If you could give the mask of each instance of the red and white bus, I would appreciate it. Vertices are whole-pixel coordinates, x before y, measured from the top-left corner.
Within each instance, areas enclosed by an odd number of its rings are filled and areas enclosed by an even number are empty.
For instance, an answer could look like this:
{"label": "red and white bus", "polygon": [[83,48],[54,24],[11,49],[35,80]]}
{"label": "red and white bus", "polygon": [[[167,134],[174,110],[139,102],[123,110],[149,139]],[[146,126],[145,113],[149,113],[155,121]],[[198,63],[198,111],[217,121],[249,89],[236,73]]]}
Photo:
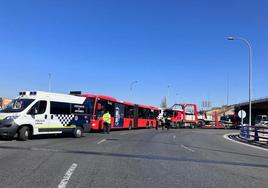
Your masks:
{"label": "red and white bus", "polygon": [[91,104],[91,108],[90,111],[92,116],[91,121],[91,130],[103,130],[103,123],[102,116],[104,112],[109,111],[111,115],[111,129],[122,129],[145,128],[151,128],[155,127],[159,123],[157,118],[160,112],[160,109],[155,107],[149,106],[140,105],[128,102],[123,102],[116,99],[112,97],[100,95],[82,94],[83,97],[87,97]]}

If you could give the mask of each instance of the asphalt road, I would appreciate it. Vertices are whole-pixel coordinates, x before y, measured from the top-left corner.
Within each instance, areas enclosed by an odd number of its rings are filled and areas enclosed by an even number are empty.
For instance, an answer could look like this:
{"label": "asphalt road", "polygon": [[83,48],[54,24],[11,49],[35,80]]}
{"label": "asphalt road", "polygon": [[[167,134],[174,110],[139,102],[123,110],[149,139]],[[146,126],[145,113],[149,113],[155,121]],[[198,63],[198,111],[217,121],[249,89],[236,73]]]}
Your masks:
{"label": "asphalt road", "polygon": [[16,141],[0,141],[0,187],[23,187],[27,188],[46,187],[105,187],[109,188],[128,187],[138,188],[143,187],[198,187],[268,187],[268,152],[260,150],[226,140],[223,135],[234,131],[223,130],[179,129],[166,131],[150,129],[144,129],[142,130],[136,130],[114,131],[109,135],[105,135],[97,133],[89,133],[83,138],[77,139],[69,137],[47,137],[37,138],[26,142]]}

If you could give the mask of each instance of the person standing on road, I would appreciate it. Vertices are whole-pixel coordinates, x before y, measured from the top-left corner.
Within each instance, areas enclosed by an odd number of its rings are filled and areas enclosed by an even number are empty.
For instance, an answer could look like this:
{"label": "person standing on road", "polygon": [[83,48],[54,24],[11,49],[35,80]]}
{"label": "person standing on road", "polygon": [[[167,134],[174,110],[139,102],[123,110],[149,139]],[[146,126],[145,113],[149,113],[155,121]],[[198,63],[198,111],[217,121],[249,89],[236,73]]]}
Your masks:
{"label": "person standing on road", "polygon": [[167,130],[169,130],[171,126],[171,118],[169,117],[170,118],[166,118],[166,126]]}
{"label": "person standing on road", "polygon": [[163,116],[161,119],[161,124],[162,130],[164,130],[166,122],[166,118]]}
{"label": "person standing on road", "polygon": [[111,116],[108,110],[107,112],[103,114],[102,118],[104,122],[103,133],[104,135],[106,131],[107,134],[111,133],[110,132],[111,120]]}

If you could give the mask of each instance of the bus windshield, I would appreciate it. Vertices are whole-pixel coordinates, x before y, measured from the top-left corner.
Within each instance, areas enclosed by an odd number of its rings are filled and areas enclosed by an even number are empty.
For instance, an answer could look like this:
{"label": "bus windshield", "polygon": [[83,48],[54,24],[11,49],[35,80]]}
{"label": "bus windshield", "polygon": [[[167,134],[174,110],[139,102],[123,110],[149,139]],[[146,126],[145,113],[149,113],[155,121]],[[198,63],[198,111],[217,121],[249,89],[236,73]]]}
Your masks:
{"label": "bus windshield", "polygon": [[35,99],[15,99],[11,101],[8,106],[0,111],[2,113],[12,113],[21,112],[29,106],[34,100]]}

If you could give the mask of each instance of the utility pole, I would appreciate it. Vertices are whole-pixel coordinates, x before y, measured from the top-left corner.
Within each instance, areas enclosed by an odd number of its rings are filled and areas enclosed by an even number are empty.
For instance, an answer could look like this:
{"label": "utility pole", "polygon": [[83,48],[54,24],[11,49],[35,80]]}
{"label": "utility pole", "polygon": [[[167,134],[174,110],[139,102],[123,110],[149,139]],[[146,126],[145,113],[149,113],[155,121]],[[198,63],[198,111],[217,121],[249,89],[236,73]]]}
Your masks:
{"label": "utility pole", "polygon": [[229,106],[229,73],[227,76],[227,106]]}
{"label": "utility pole", "polygon": [[249,41],[243,38],[239,37],[235,37],[231,36],[232,37],[227,37],[227,40],[239,40],[245,43],[248,48],[249,67],[249,92],[248,90],[249,94],[249,126],[251,126],[252,118],[252,103],[251,99],[252,93],[252,49],[251,45]]}

